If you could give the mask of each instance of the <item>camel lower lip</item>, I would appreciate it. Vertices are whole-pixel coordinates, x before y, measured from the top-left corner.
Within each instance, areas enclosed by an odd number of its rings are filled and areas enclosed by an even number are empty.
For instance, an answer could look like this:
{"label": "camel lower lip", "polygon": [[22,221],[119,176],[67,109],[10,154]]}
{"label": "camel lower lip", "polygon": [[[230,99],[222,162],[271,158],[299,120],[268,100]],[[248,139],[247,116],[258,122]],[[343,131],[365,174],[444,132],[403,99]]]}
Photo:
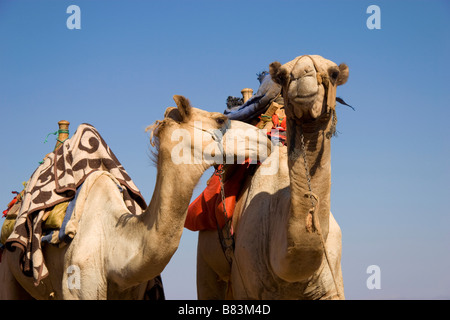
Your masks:
{"label": "camel lower lip", "polygon": [[308,95],[305,95],[297,96],[298,99],[304,99],[313,97],[318,93],[316,92],[312,93]]}

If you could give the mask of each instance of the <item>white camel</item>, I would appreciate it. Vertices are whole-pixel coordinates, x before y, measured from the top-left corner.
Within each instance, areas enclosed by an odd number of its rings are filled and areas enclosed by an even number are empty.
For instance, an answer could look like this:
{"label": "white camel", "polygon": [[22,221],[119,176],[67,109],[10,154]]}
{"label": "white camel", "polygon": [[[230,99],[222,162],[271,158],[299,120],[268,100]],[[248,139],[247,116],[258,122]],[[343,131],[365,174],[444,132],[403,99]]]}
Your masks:
{"label": "white camel", "polygon": [[[12,252],[5,250],[0,267],[0,299],[15,299],[31,297],[38,299],[142,299],[148,281],[161,273],[177,249],[183,229],[188,206],[195,186],[204,172],[214,163],[211,159],[197,158],[198,154],[202,155],[204,150],[208,148],[213,159],[223,159],[219,151],[223,151],[227,159],[233,161],[235,157],[250,157],[256,159],[258,150],[264,150],[271,144],[265,136],[250,125],[236,121],[228,121],[227,117],[219,113],[211,113],[192,107],[187,99],[181,96],[173,96],[178,108],[171,107],[166,110],[164,120],[157,123],[153,131],[158,146],[157,155],[157,177],[153,195],[148,208],[140,215],[130,214],[114,181],[108,175],[100,174],[94,177],[86,197],[76,236],[69,245],[63,248],[58,248],[52,245],[43,245],[43,251],[49,274],[37,287],[33,283],[33,279],[24,275],[19,268],[19,250]],[[173,149],[182,145],[197,161],[186,163],[173,158]],[[242,130],[255,132],[246,137],[248,142],[244,147],[238,148],[226,143],[241,138]],[[71,275],[68,271],[79,270],[79,285],[72,286],[68,285]],[[173,140],[177,130],[187,133],[181,142]],[[199,133],[203,136],[199,143],[193,140]]]}

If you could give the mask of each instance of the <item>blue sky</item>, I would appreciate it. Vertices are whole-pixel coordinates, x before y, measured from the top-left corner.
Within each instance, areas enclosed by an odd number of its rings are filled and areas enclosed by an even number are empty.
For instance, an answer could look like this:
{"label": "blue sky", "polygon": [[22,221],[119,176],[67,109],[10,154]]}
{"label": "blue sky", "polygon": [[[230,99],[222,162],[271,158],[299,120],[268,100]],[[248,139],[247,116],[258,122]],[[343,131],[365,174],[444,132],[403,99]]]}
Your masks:
{"label": "blue sky", "polygon": [[[156,172],[150,161],[148,136],[144,131],[146,126],[161,118],[166,107],[174,105],[172,96],[179,93],[188,97],[193,105],[209,111],[224,111],[227,96],[239,96],[243,87],[258,88],[256,73],[267,70],[270,63],[277,60],[283,63],[303,54],[319,54],[337,63],[346,62],[351,70],[348,83],[338,89],[338,94],[357,109],[337,106],[339,136],[332,141],[332,182],[331,209],[343,232],[342,264],[346,297],[350,299],[450,299],[449,211],[450,145],[447,135],[449,111],[450,4],[445,1],[214,1],[99,1],[43,1],[0,0],[0,182],[0,204],[5,210],[14,190],[20,191],[22,182],[28,179],[46,153],[52,151],[54,140],[43,144],[46,134],[56,131],[58,120],[65,119],[71,122],[71,134],[82,123],[90,123],[98,129],[148,201],[153,191]],[[167,299],[196,299],[195,277],[196,233],[185,230],[178,250],[162,275]],[[81,30],[68,30],[66,8],[73,3],[81,8]],[[381,30],[368,30],[366,8],[373,3],[381,8]],[[366,268],[377,264],[381,271],[381,289],[368,290]],[[205,177],[194,191],[194,198],[203,190]]]}

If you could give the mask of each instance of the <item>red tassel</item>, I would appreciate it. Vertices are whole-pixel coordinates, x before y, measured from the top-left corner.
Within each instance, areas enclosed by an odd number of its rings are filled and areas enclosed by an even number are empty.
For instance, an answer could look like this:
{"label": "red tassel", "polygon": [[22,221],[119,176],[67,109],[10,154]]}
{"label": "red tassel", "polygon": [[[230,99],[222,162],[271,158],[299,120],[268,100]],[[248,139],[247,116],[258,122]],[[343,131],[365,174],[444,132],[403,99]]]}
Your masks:
{"label": "red tassel", "polygon": [[1,217],[5,217],[14,204],[18,201],[17,196],[18,198],[19,193],[15,191],[12,191],[13,194],[17,194],[16,195],[12,201],[10,201],[9,205],[8,203],[7,209],[3,211],[3,216]]}

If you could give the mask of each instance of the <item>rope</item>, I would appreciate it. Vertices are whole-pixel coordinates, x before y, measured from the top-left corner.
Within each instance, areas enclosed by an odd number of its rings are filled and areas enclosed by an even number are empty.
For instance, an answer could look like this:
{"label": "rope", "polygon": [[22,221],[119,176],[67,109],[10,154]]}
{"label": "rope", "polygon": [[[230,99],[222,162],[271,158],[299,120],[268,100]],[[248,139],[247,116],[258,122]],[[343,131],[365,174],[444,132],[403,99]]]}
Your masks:
{"label": "rope", "polygon": [[[47,143],[48,137],[51,135],[56,135],[60,133],[65,133],[69,134],[69,130],[62,129],[55,131],[56,132],[48,133],[45,139],[44,143]],[[61,143],[68,139],[65,139],[64,141],[60,141],[59,139],[56,140],[60,142]]]}
{"label": "rope", "polygon": [[[233,262],[235,263],[239,275],[246,295],[248,298],[248,294],[241,271],[239,264],[234,253],[235,245],[234,237],[232,233],[232,218],[228,218],[228,216],[225,205],[225,193],[223,181],[223,166],[214,173],[214,174],[219,176],[221,191],[222,203],[224,211],[224,217],[226,222],[225,226],[221,230],[217,222],[218,233],[223,252],[230,266],[230,273],[231,271],[231,267]],[[224,232],[227,233],[224,238]]]}
{"label": "rope", "polygon": [[[62,141],[59,139],[59,135],[60,133],[64,133],[69,134],[69,130],[65,129],[60,129],[54,132],[48,133],[43,143],[45,143],[44,144],[48,142],[48,137],[51,135],[57,135],[58,133],[58,138],[56,140],[61,144],[62,144],[68,139],[69,139],[68,137]],[[44,163],[45,157],[44,160],[38,162],[41,166]]]}

